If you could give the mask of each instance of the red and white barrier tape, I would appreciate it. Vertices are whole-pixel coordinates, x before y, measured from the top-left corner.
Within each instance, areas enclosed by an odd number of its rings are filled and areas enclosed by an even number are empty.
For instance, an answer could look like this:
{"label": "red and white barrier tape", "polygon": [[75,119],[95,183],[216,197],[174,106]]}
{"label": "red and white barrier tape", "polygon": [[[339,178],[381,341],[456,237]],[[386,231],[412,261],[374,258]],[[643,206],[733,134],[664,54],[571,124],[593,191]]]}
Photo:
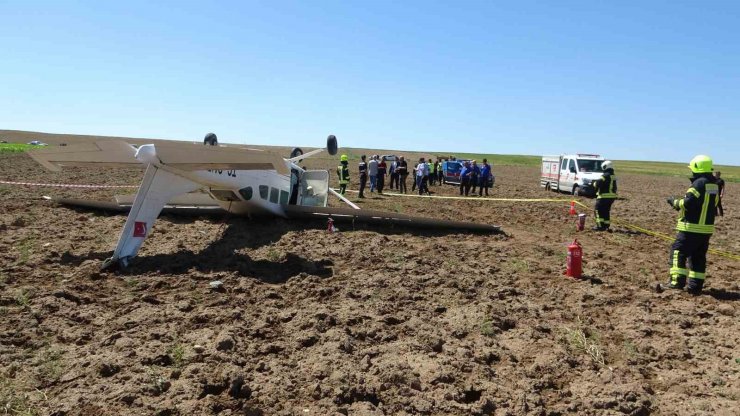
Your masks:
{"label": "red and white barrier tape", "polygon": [[86,188],[90,189],[97,188],[136,188],[136,185],[90,185],[70,184],[48,183],[19,182],[11,181],[0,181],[0,184],[18,185],[25,186],[55,187],[70,188]]}

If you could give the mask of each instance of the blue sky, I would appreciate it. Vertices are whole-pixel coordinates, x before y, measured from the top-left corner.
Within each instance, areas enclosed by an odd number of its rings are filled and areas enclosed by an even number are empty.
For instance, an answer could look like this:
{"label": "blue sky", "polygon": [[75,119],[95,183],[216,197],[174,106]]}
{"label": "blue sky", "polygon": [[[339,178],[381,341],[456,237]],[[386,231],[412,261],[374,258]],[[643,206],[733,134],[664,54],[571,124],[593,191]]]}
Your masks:
{"label": "blue sky", "polygon": [[201,140],[208,131],[216,132],[222,142],[316,146],[331,132],[339,138],[340,146],[428,151],[527,154],[597,152],[615,159],[687,161],[699,152],[713,156],[716,163],[740,165],[740,1],[698,1],[584,2],[566,1],[517,2],[489,1],[315,1],[164,2],[0,1],[0,128],[53,132]]}

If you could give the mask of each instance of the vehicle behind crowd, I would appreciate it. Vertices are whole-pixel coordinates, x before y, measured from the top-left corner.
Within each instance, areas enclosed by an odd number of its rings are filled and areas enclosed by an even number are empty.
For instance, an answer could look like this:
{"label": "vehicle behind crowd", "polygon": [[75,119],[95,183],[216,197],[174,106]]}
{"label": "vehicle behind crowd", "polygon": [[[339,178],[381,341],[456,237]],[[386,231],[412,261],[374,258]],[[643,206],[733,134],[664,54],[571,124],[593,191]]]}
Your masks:
{"label": "vehicle behind crowd", "polygon": [[595,196],[595,189],[593,186],[593,182],[601,177],[602,173],[602,169],[601,164],[606,160],[598,154],[568,154],[557,156],[543,156],[541,166],[541,187],[557,192],[567,192],[574,195]]}

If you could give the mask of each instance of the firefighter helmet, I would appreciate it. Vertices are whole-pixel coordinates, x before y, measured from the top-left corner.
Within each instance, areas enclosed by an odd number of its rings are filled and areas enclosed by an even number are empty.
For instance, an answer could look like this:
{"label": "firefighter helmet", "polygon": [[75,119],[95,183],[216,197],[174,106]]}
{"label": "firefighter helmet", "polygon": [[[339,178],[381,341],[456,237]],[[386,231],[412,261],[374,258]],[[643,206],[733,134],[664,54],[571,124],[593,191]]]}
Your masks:
{"label": "firefighter helmet", "polygon": [[709,173],[713,171],[713,164],[712,160],[709,156],[703,155],[696,155],[690,162],[688,166],[693,173]]}
{"label": "firefighter helmet", "polygon": [[604,170],[612,168],[612,162],[607,160],[608,161],[604,161],[601,165],[602,170]]}
{"label": "firefighter helmet", "polygon": [[342,156],[341,154],[340,161],[345,162],[349,161],[348,160],[348,156],[345,154],[343,154]]}

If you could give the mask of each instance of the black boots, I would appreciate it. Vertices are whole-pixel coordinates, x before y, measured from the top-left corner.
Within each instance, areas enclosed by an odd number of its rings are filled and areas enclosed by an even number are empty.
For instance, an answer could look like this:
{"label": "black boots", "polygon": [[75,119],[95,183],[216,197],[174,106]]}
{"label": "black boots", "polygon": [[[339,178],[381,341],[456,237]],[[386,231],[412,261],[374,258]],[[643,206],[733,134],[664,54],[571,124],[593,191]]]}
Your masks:
{"label": "black boots", "polygon": [[696,295],[701,294],[703,288],[704,280],[702,279],[696,279],[694,278],[688,279],[688,286],[686,276],[672,276],[667,284],[661,285],[663,289],[670,289],[683,290],[686,286],[686,290],[689,294]]}
{"label": "black boots", "polygon": [[703,288],[704,280],[705,279],[700,279],[690,278],[689,280],[688,278],[687,292],[693,295],[697,295],[701,294]]}
{"label": "black boots", "polygon": [[686,284],[686,276],[682,276],[678,275],[680,276],[672,276],[669,281],[664,287],[668,289],[672,289],[683,290]]}

